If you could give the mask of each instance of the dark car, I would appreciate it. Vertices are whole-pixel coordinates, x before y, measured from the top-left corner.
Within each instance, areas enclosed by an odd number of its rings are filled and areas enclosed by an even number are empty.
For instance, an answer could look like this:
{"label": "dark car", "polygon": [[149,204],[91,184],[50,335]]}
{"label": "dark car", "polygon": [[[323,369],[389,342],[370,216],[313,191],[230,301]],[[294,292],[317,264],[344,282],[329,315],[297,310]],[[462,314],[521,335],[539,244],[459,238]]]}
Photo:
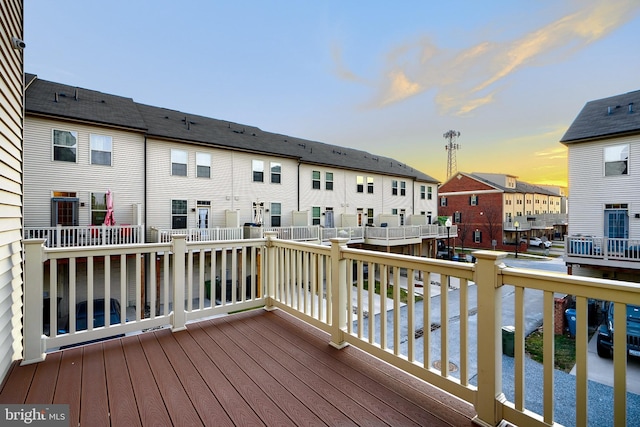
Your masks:
{"label": "dark car", "polygon": [[[629,355],[633,356],[640,357],[640,307],[633,305],[627,305],[626,325],[627,329],[627,350]],[[597,343],[597,352],[600,357],[609,358],[612,356],[613,344],[613,336],[614,332],[613,319],[614,303],[608,303],[605,320],[598,330]]]}
{"label": "dark car", "polygon": [[[96,328],[105,326],[105,299],[93,299],[93,327]],[[87,329],[87,301],[83,301],[76,304],[76,330],[78,331]],[[111,325],[120,323],[121,319],[121,307],[119,301],[111,297],[109,310],[110,322]]]}

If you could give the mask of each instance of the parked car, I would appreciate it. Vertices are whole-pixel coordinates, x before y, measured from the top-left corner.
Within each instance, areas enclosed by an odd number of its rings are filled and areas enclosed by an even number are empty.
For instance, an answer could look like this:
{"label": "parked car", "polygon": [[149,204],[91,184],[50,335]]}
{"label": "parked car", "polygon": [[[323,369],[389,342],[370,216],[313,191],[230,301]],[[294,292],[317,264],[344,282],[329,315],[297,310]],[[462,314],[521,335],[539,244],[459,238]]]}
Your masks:
{"label": "parked car", "polygon": [[[105,299],[93,299],[93,327],[96,328],[105,326]],[[83,301],[76,304],[76,330],[78,331],[87,329],[87,301]],[[119,301],[111,297],[109,310],[110,322],[111,325],[120,323],[121,315],[121,309]]]}
{"label": "parked car", "polygon": [[542,248],[542,247],[547,248],[551,247],[552,243],[548,240],[543,241],[543,240],[538,237],[531,237],[529,241],[529,245],[537,247]]}
{"label": "parked car", "polygon": [[[614,328],[613,324],[614,304],[609,302],[608,304],[604,323],[599,327],[597,339],[597,355],[603,358],[608,358],[612,357]],[[640,307],[633,305],[627,305],[626,325],[627,331],[627,350],[629,355],[633,356],[640,357]]]}

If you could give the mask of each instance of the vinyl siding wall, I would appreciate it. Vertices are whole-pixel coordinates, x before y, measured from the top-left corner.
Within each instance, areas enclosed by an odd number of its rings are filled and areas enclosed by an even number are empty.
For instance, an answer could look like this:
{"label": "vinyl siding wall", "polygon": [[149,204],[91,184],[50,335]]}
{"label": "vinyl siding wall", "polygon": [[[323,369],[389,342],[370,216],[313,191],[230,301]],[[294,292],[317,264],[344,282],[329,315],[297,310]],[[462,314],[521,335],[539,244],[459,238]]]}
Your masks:
{"label": "vinyl siding wall", "polygon": [[12,47],[12,37],[23,38],[23,2],[8,0],[0,2],[0,50],[2,58],[0,62],[0,240],[0,380],[3,379],[12,361],[20,358],[22,350],[21,331],[22,301],[21,231],[22,221],[22,141],[23,119],[23,52]]}
{"label": "vinyl siding wall", "polygon": [[[261,201],[267,202],[265,208],[269,210],[269,203],[276,202],[282,204],[282,226],[291,225],[292,219],[291,211],[297,210],[297,161],[258,154],[253,154],[148,138],[148,200],[149,206],[147,214],[148,225],[164,229],[171,228],[171,200],[187,200],[187,220],[188,228],[197,228],[197,201],[211,201],[210,227],[225,227],[225,210],[239,210],[240,225],[253,221],[252,202]],[[171,152],[172,148],[188,152],[187,176],[171,176]],[[196,156],[198,152],[211,154],[211,178],[200,178],[196,176]],[[264,162],[264,182],[253,182],[252,160],[260,160]],[[271,162],[281,163],[281,183],[277,184],[271,183],[270,168]],[[265,223],[269,226],[269,219],[265,217]]]}
{"label": "vinyl siding wall", "polygon": [[[640,185],[638,185],[640,173],[640,136],[634,136],[603,141],[572,143],[568,145],[569,151],[569,183],[570,189],[568,234],[573,235],[580,234],[602,237],[604,233],[604,209],[606,204],[627,203],[629,212],[629,238],[640,238],[640,219],[634,218],[635,213],[640,213]],[[628,175],[622,176],[604,176],[604,147],[609,146],[629,143],[629,150]]]}
{"label": "vinyl siding wall", "polygon": [[[114,203],[114,216],[117,224],[132,224],[134,220],[134,204],[144,204],[144,138],[141,133],[123,130],[29,116],[25,119],[25,157],[24,161],[25,181],[24,191],[25,197],[25,227],[49,227],[51,223],[51,198],[54,191],[75,192],[81,204],[79,208],[79,225],[89,225],[91,220],[90,193],[112,191]],[[53,161],[52,146],[52,133],[54,129],[77,132],[77,163]],[[108,135],[112,137],[112,166],[90,164],[90,134]]]}

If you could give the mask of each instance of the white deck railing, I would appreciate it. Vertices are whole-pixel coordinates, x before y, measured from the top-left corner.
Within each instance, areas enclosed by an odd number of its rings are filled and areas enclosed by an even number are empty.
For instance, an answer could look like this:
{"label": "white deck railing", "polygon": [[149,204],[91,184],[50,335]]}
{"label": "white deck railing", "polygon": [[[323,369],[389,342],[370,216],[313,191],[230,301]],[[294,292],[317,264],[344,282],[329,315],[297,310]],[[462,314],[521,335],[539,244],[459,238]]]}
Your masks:
{"label": "white deck railing", "polygon": [[109,226],[101,225],[99,226],[67,226],[45,227],[24,227],[23,234],[23,239],[46,239],[45,245],[48,247],[84,247],[108,245],[124,245],[140,243],[144,243],[144,225],[121,225]]}
{"label": "white deck railing", "polygon": [[617,261],[628,262],[636,262],[640,263],[640,239],[632,239],[599,237],[565,236],[565,259],[569,261],[573,259],[579,261],[581,258],[586,265],[592,261],[599,261],[602,263],[609,263]]}
{"label": "white deck railing", "polygon": [[[330,333],[332,346],[340,348],[350,343],[475,405],[479,425],[496,425],[503,419],[517,425],[551,425],[554,421],[554,293],[576,295],[576,400],[574,404],[576,425],[587,425],[587,300],[591,298],[615,302],[614,387],[614,419],[616,426],[626,423],[626,382],[625,304],[640,305],[640,285],[635,284],[504,267],[501,261],[507,254],[490,251],[475,251],[476,265],[347,248],[348,237],[333,239],[331,246],[276,239],[275,232],[267,232],[267,238],[219,242],[187,242],[184,236],[174,236],[171,243],[76,249],[45,249],[42,240],[25,242],[25,282],[24,353],[24,364],[44,360],[47,349],[169,324],[173,331],[184,329],[186,322],[256,306],[281,309]],[[525,403],[524,346],[525,292],[543,292],[544,307],[544,409],[535,414]],[[77,331],[73,310],[66,327],[59,331],[59,306],[74,307],[78,301],[112,297],[121,301],[129,313],[113,325],[106,315],[104,327],[88,322],[86,331]],[[515,311],[514,368],[515,399],[507,401],[502,390],[502,287],[513,286]],[[439,306],[432,306],[430,283],[456,283],[459,288],[459,303],[449,301],[448,287],[441,287]],[[48,293],[50,333],[43,336],[42,297],[45,289]],[[434,367],[432,361],[447,361],[457,357],[460,371],[453,373],[446,362]],[[68,275],[68,288],[58,287],[59,267]],[[420,302],[411,297],[422,284],[424,297]],[[473,307],[469,295],[477,294],[477,304]],[[142,272],[148,273],[146,290]],[[87,319],[94,318],[90,307]],[[376,312],[375,307],[387,307]]]}
{"label": "white deck railing", "polygon": [[201,228],[179,229],[159,229],[155,227],[151,227],[151,238],[153,242],[162,243],[171,242],[173,236],[178,235],[185,235],[188,242],[189,241],[210,241],[233,240],[243,239],[243,232],[242,228],[232,227],[234,228]]}

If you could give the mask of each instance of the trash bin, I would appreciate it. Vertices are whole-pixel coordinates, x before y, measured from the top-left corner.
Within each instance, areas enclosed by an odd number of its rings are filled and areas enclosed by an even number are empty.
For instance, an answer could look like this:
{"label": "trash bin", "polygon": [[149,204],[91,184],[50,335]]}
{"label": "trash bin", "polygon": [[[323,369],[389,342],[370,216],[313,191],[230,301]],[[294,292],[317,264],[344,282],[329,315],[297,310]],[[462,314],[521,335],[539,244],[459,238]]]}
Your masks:
{"label": "trash bin", "polygon": [[565,310],[565,316],[568,323],[569,331],[571,336],[574,337],[576,336],[576,310],[574,309],[569,309]]}
{"label": "trash bin", "polygon": [[502,326],[502,348],[503,354],[508,355],[506,356],[514,357],[514,344],[515,326]]}

